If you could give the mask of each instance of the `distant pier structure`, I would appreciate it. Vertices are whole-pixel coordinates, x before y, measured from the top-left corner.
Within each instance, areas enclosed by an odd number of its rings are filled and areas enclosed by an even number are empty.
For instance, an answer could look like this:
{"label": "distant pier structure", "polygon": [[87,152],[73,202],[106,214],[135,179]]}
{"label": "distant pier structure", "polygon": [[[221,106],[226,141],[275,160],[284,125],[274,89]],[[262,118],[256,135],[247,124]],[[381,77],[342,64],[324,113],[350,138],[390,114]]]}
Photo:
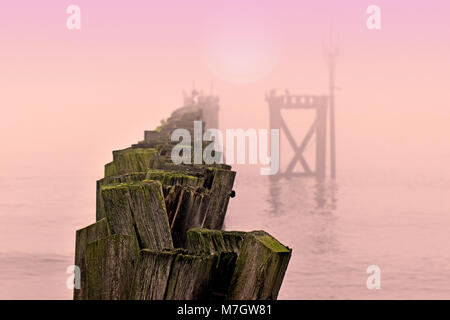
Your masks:
{"label": "distant pier structure", "polygon": [[202,110],[202,118],[205,124],[206,129],[219,129],[219,97],[213,94],[205,95],[201,92],[194,89],[190,95],[184,94],[184,107],[196,107]]}
{"label": "distant pier structure", "polygon": [[203,131],[210,129],[218,129],[219,121],[219,97],[211,94],[209,95],[205,95],[193,89],[190,95],[184,94],[184,99],[183,106],[173,112],[167,121],[162,120],[160,126],[155,130],[146,130],[144,133],[144,140],[138,143],[133,145],[133,147],[152,148],[158,145],[170,138],[174,130],[180,128],[187,129],[193,136],[194,132],[194,121],[203,121]]}
{"label": "distant pier structure", "polygon": [[[281,95],[277,95],[274,89],[265,97],[269,105],[270,115],[270,129],[280,129],[280,134],[283,132],[295,153],[288,166],[284,172],[280,171],[278,175],[283,177],[302,176],[310,176],[320,178],[324,178],[326,174],[327,118],[328,100],[328,96],[300,95],[291,95],[288,93]],[[309,110],[315,110],[315,119],[299,145],[297,145],[296,140],[282,116],[282,109]],[[304,152],[314,136],[316,145],[315,166],[311,167],[304,157]],[[294,172],[294,168],[299,161],[304,171],[300,172]]]}
{"label": "distant pier structure", "polygon": [[[322,179],[326,176],[327,134],[329,130],[330,160],[330,175],[332,179],[336,179],[336,172],[335,103],[335,68],[339,51],[339,45],[333,39],[331,30],[330,35],[329,44],[323,47],[323,53],[327,64],[328,74],[328,95],[315,96],[311,95],[291,95],[287,92],[283,95],[277,95],[274,89],[265,97],[269,105],[270,115],[270,129],[279,129],[284,133],[295,153],[284,173],[280,171],[278,175],[282,177],[301,176],[311,176]],[[284,109],[295,109],[300,110],[311,109],[315,110],[316,116],[311,126],[298,147],[296,141],[283,118],[281,112]],[[316,145],[315,166],[313,170],[303,156],[304,151],[314,136]],[[293,171],[299,161],[304,171],[298,172]]]}

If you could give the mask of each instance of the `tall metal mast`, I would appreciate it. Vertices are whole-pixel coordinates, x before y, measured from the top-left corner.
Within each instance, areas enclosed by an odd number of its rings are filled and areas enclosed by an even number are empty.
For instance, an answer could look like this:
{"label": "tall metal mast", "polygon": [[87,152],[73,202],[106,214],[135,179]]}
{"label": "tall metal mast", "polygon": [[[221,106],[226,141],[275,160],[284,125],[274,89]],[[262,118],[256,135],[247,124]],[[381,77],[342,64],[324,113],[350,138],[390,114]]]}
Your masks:
{"label": "tall metal mast", "polygon": [[334,179],[336,176],[336,155],[335,132],[335,101],[334,97],[335,89],[335,68],[336,62],[339,52],[339,48],[337,43],[333,43],[332,34],[330,31],[330,37],[328,45],[324,47],[324,54],[327,61],[329,76],[329,97],[330,131],[330,167],[331,177]]}

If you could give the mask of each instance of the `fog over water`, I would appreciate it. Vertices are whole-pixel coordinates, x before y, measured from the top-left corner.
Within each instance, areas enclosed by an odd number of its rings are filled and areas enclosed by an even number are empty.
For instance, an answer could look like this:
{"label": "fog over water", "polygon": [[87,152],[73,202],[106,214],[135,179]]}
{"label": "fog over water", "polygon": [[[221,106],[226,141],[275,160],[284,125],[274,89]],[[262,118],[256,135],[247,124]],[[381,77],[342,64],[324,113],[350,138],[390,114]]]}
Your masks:
{"label": "fog over water", "polygon": [[[237,196],[231,200],[225,224],[227,230],[266,230],[285,244],[293,248],[293,253],[279,297],[283,299],[432,298],[450,298],[450,254],[447,249],[450,217],[446,208],[450,208],[450,184],[448,179],[412,180],[409,176],[404,179],[389,179],[372,176],[358,177],[341,174],[336,182],[302,178],[274,181],[244,169],[238,172],[235,188]],[[72,293],[66,287],[66,268],[73,263],[75,230],[95,221],[95,196],[80,191],[88,181],[95,186],[94,177],[77,172],[67,172],[67,176],[46,177],[40,176],[2,178],[1,190],[0,241],[0,298],[52,299],[71,299]],[[376,291],[366,289],[366,267],[377,264],[382,270],[382,290]],[[20,200],[14,197],[21,194]]]}
{"label": "fog over water", "polygon": [[[450,28],[448,23],[449,1],[437,0],[431,4],[417,0],[402,2],[376,0],[382,11],[382,30],[371,31],[366,28],[366,3],[348,0],[284,1],[207,1],[203,0],[152,2],[135,1],[117,2],[78,0],[84,19],[80,32],[69,32],[65,27],[66,6],[45,0],[34,3],[19,0],[0,3],[0,108],[2,117],[0,134],[0,298],[44,298],[70,299],[73,295],[66,287],[66,268],[74,262],[75,230],[95,222],[95,181],[103,177],[103,165],[112,159],[111,151],[125,148],[143,139],[143,131],[153,129],[182,103],[182,92],[197,89],[220,96],[220,129],[266,129],[270,125],[265,93],[274,88],[280,93],[323,95],[328,93],[327,69],[322,50],[332,20],[340,49],[336,70],[337,181],[294,178],[276,181],[260,176],[258,166],[232,166],[237,171],[236,198],[231,200],[226,219],[226,230],[265,229],[294,250],[279,297],[283,299],[346,298],[450,298],[450,147],[450,115],[448,81],[450,70]],[[313,120],[309,112],[285,112],[284,117],[298,143]],[[368,290],[366,268],[377,264],[381,269],[381,290]],[[294,153],[282,135],[281,144],[281,164],[284,169]],[[315,149],[309,147],[305,156],[310,162]]]}

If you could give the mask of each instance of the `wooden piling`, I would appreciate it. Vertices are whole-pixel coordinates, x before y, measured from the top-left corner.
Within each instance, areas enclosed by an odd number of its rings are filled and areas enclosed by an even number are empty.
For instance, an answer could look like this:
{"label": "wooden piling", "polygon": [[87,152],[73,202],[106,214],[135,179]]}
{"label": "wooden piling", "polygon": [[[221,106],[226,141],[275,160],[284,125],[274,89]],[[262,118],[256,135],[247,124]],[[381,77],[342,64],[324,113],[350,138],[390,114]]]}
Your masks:
{"label": "wooden piling", "polygon": [[165,298],[167,300],[206,300],[210,297],[212,288],[211,284],[214,274],[214,267],[218,257],[214,255],[201,255],[179,254],[176,257],[172,266],[166,293]]}
{"label": "wooden piling", "polygon": [[187,234],[188,242],[188,251],[197,254],[217,255],[217,262],[213,270],[213,278],[211,282],[211,294],[209,298],[212,300],[225,300],[230,289],[230,285],[236,266],[236,261],[246,234],[245,232],[235,231],[227,231],[213,230],[197,228],[189,230]]}
{"label": "wooden piling", "polygon": [[165,192],[165,200],[169,221],[171,228],[174,246],[180,248],[187,248],[187,242],[186,235],[189,229],[194,228],[202,227],[204,223],[210,201],[210,195],[203,192],[198,192],[194,187],[170,186]]}
{"label": "wooden piling", "polygon": [[188,245],[188,251],[199,254],[217,254],[223,252],[232,252],[237,254],[239,253],[244,239],[247,233],[239,231],[229,231],[215,230],[200,228],[190,229],[187,233]]}
{"label": "wooden piling", "polygon": [[173,250],[171,251],[156,251],[145,249],[140,251],[139,259],[134,277],[131,299],[140,300],[164,300],[172,266],[178,252]]}
{"label": "wooden piling", "polygon": [[105,186],[102,190],[102,195],[105,208],[105,213],[109,223],[112,234],[122,234],[136,236],[141,247],[155,250],[159,250],[167,248],[173,248],[172,238],[168,222],[161,184],[157,181],[148,181],[138,184],[124,184]]}
{"label": "wooden piling", "polygon": [[208,174],[212,177],[210,196],[211,200],[210,200],[206,218],[202,227],[212,229],[222,229],[230,197],[232,191],[236,173],[233,171],[215,168],[209,170]]}
{"label": "wooden piling", "polygon": [[274,238],[264,231],[255,231],[247,234],[243,242],[237,261],[230,287],[228,298],[232,300],[276,300],[291,255],[292,250],[282,244]]}
{"label": "wooden piling", "polygon": [[87,287],[87,299],[94,300],[117,300],[130,299],[130,295],[134,273],[134,269],[138,255],[138,247],[136,237],[127,235],[116,234],[103,239],[97,240],[88,244],[86,250],[86,265],[87,273],[86,277]]}
{"label": "wooden piling", "polygon": [[75,265],[79,267],[80,271],[80,288],[74,288],[74,300],[82,300],[87,299],[86,268],[85,254],[88,243],[104,238],[108,237],[110,233],[107,223],[106,218],[104,218],[82,229],[76,231],[76,237],[75,260]]}

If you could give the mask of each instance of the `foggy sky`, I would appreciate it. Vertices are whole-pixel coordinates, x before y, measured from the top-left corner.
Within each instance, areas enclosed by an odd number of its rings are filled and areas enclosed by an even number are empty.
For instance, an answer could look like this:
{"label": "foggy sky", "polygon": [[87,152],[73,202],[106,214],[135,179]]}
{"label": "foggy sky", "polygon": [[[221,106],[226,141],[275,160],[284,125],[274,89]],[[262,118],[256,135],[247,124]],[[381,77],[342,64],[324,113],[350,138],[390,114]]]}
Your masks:
{"label": "foggy sky", "polygon": [[[361,1],[247,1],[150,1],[95,1],[75,0],[82,13],[81,31],[68,31],[65,24],[68,1],[5,2],[0,3],[0,103],[2,114],[0,167],[2,175],[26,174],[45,171],[56,173],[72,168],[101,177],[104,163],[111,161],[111,150],[123,148],[142,139],[144,129],[152,129],[182,103],[182,90],[191,90],[195,80],[196,88],[208,92],[213,81],[214,92],[221,97],[220,128],[266,128],[268,124],[268,108],[264,98],[265,92],[276,87],[282,93],[286,87],[291,93],[327,94],[327,71],[321,48],[331,24],[339,38],[340,52],[336,74],[338,90],[336,97],[338,165],[340,172],[379,172],[388,175],[400,172],[448,176],[450,121],[448,80],[450,48],[449,44],[450,26],[447,21],[450,4],[446,1],[408,1],[408,5],[383,0]],[[382,12],[382,30],[372,32],[366,28],[366,7],[371,4],[380,5]]]}

